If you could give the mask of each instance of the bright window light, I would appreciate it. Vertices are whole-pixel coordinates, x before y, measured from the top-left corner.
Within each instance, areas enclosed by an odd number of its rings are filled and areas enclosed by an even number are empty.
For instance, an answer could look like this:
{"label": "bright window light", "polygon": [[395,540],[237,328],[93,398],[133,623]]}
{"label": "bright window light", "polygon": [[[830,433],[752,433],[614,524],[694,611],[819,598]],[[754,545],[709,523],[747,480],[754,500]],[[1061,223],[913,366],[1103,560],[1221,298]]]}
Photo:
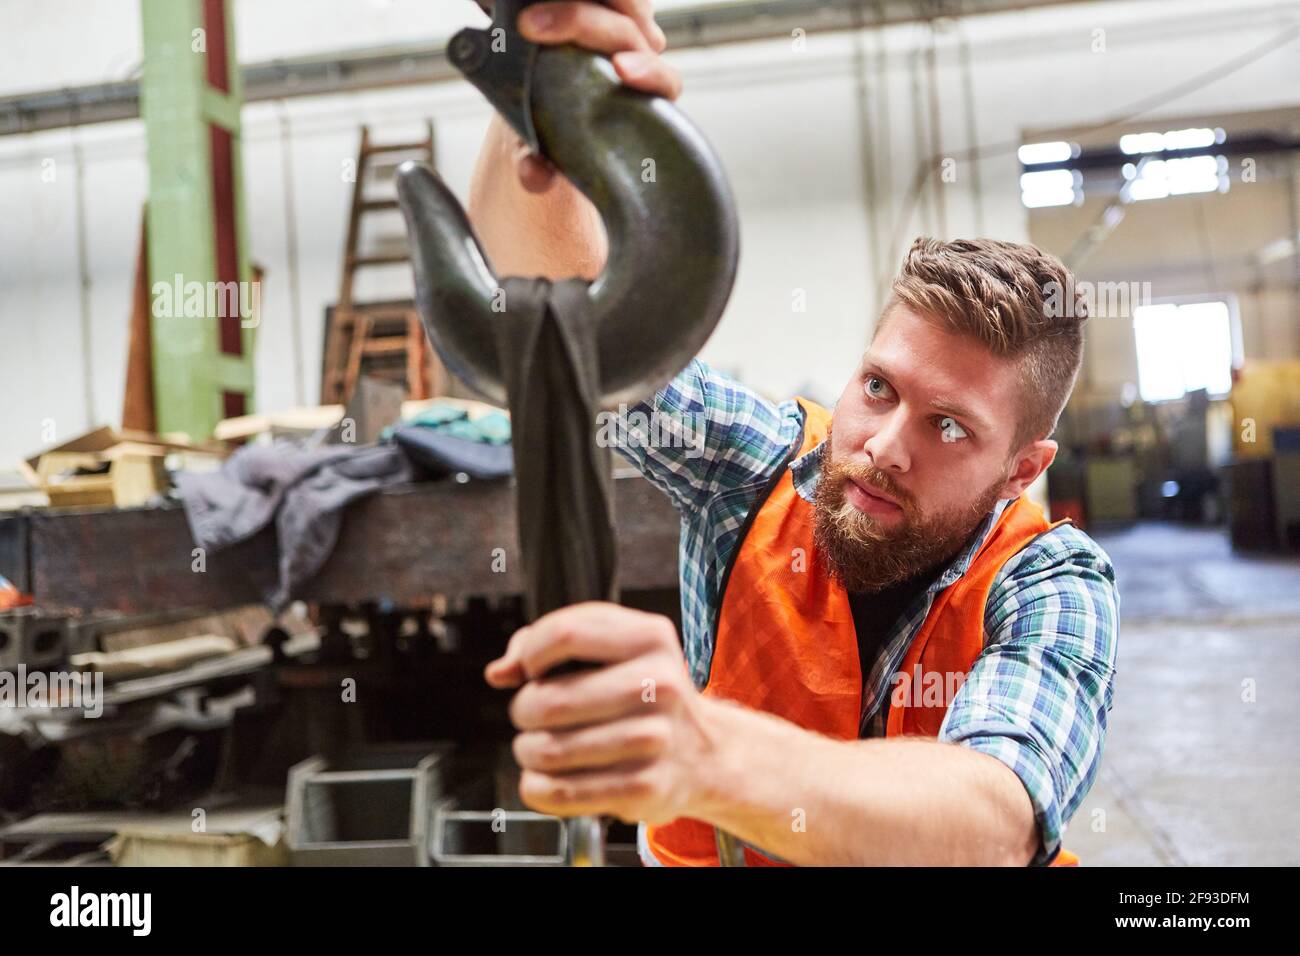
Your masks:
{"label": "bright window light", "polygon": [[1155,402],[1182,398],[1188,392],[1203,388],[1213,397],[1224,397],[1231,389],[1232,345],[1231,322],[1228,304],[1222,300],[1195,303],[1140,306],[1134,310],[1134,327],[1138,364],[1140,394],[1144,401]]}
{"label": "bright window light", "polygon": [[1161,133],[1149,132],[1122,135],[1120,140],[1121,151],[1130,155],[1159,152],[1167,150],[1177,150],[1203,148],[1223,143],[1226,137],[1222,129],[1198,128],[1189,128]]}
{"label": "bright window light", "polygon": [[[1163,174],[1163,163],[1159,161],[1148,162],[1140,177],[1135,170],[1127,185],[1128,199],[1135,201],[1166,198],[1170,195],[1167,181]],[[1151,166],[1157,166],[1157,169],[1150,169]]]}
{"label": "bright window light", "polygon": [[1077,171],[1066,169],[1058,169],[1023,173],[1020,179],[1022,194],[1022,203],[1029,208],[1071,205],[1081,198],[1081,176]]}
{"label": "bright window light", "polygon": [[1163,198],[1173,195],[1181,195],[1227,190],[1228,184],[1226,158],[1219,156],[1204,155],[1166,160],[1148,159],[1139,166],[1129,163],[1122,168],[1127,181],[1128,198],[1135,201]]}
{"label": "bright window light", "polygon": [[1120,147],[1123,153],[1131,155],[1152,152],[1158,152],[1164,149],[1163,134],[1152,132],[1136,134],[1127,134],[1120,137]]}
{"label": "bright window light", "polygon": [[1072,144],[1064,141],[1041,142],[1019,146],[1018,157],[1021,163],[1025,165],[1032,165],[1061,162],[1069,160],[1076,154]]}
{"label": "bright window light", "polygon": [[1207,128],[1191,128],[1166,132],[1163,137],[1165,150],[1189,149],[1207,147],[1215,144],[1215,131]]}
{"label": "bright window light", "polygon": [[1223,157],[1205,155],[1167,160],[1164,165],[1166,178],[1169,184],[1170,193],[1174,195],[1214,191],[1220,188],[1220,177],[1227,169],[1220,168],[1227,164]]}

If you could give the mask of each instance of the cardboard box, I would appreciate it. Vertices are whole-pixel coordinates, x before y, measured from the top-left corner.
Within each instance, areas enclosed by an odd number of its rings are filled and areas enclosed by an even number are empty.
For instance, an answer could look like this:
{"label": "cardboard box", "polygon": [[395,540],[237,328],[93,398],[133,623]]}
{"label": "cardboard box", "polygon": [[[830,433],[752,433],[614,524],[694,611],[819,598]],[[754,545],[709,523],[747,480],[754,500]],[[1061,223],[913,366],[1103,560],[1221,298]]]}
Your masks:
{"label": "cardboard box", "polygon": [[175,453],[216,461],[226,453],[219,445],[196,445],[143,432],[116,429],[105,426],[32,456],[19,464],[19,469],[31,485],[45,493],[51,507],[132,507],[141,505],[169,487],[169,480],[165,464],[166,456]]}

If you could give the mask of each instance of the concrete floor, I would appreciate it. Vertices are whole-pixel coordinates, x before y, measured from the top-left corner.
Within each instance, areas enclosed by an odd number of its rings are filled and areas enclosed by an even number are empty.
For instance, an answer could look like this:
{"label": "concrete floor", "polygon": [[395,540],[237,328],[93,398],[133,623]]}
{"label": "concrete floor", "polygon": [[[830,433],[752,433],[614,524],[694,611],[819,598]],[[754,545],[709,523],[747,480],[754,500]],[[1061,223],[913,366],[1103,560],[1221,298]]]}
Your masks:
{"label": "concrete floor", "polygon": [[1122,627],[1110,728],[1097,781],[1069,826],[1064,843],[1088,865],[1300,865],[1300,559],[1234,555],[1223,531],[1161,524],[1141,524],[1128,529],[1094,535],[1114,560],[1120,582]]}

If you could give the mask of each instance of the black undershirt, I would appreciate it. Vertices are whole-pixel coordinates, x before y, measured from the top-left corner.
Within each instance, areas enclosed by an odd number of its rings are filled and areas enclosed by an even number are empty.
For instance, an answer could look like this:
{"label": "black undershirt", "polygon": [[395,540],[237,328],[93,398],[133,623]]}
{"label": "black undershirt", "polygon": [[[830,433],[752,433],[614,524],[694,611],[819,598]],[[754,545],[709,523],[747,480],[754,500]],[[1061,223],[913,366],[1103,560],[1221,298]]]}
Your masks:
{"label": "black undershirt", "polygon": [[937,578],[943,568],[941,564],[922,571],[900,582],[876,592],[847,592],[853,617],[858,645],[861,672],[864,683],[884,643],[911,602]]}
{"label": "black undershirt", "polygon": [[[911,602],[915,598],[940,576],[955,556],[971,546],[982,524],[974,529],[967,538],[944,559],[900,582],[876,592],[847,592],[852,612],[859,650],[859,660],[864,684],[885,640]],[[884,705],[888,708],[888,695]]]}

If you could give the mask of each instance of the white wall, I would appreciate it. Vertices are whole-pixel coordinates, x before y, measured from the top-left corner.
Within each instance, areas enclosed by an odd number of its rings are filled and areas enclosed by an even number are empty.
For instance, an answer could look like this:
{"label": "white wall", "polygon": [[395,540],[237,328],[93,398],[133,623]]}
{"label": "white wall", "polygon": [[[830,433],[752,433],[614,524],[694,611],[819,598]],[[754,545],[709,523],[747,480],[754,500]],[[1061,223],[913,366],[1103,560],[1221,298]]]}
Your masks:
{"label": "white wall", "polygon": [[[742,225],[741,270],[731,305],[703,356],[776,396],[799,390],[830,401],[861,352],[887,278],[908,242],[918,233],[1029,238],[1014,149],[1026,131],[1089,124],[1252,48],[1300,18],[1296,3],[1239,2],[1229,12],[1216,0],[1166,1],[1085,4],[945,24],[934,33],[941,148],[929,143],[928,26],[904,26],[881,33],[810,35],[802,51],[783,41],[673,54],[687,81],[681,106],[703,129],[724,161],[739,201]],[[437,123],[442,174],[463,197],[488,111],[466,85],[451,84],[245,107],[244,163],[253,257],[267,268],[257,360],[258,405],[269,410],[317,395],[323,308],[335,298],[350,187],[341,173],[364,121],[384,136],[400,137],[427,116]],[[70,131],[0,139],[0,464],[39,448],[43,421],[53,419],[60,439],[86,428]],[[140,125],[134,122],[82,129],[89,252],[93,420],[114,422],[120,414],[132,269],[146,185]],[[47,0],[24,19],[0,6],[0,35],[23,31],[16,61],[0,62],[0,92],[117,78],[129,72],[138,27],[133,0]],[[343,0],[241,3],[237,9],[242,60],[447,34],[447,8],[468,7],[459,24],[474,19],[472,4]],[[1149,117],[1282,106],[1300,101],[1300,43],[1261,59],[1193,96],[1164,104]],[[291,124],[302,356],[295,356],[288,258],[282,116]],[[908,216],[901,215],[922,159],[935,153],[956,157],[956,183],[932,178]],[[979,161],[980,201],[974,201],[968,100],[981,146],[1006,144]],[[359,292],[367,296],[404,295],[410,279],[398,274]],[[865,62],[866,120],[858,106],[856,54]],[[958,54],[962,36],[971,44],[969,77]],[[796,289],[806,292],[807,313],[791,310]],[[55,161],[56,182],[41,181],[44,160]],[[1105,31],[1105,53],[1092,52],[1098,29]]]}

